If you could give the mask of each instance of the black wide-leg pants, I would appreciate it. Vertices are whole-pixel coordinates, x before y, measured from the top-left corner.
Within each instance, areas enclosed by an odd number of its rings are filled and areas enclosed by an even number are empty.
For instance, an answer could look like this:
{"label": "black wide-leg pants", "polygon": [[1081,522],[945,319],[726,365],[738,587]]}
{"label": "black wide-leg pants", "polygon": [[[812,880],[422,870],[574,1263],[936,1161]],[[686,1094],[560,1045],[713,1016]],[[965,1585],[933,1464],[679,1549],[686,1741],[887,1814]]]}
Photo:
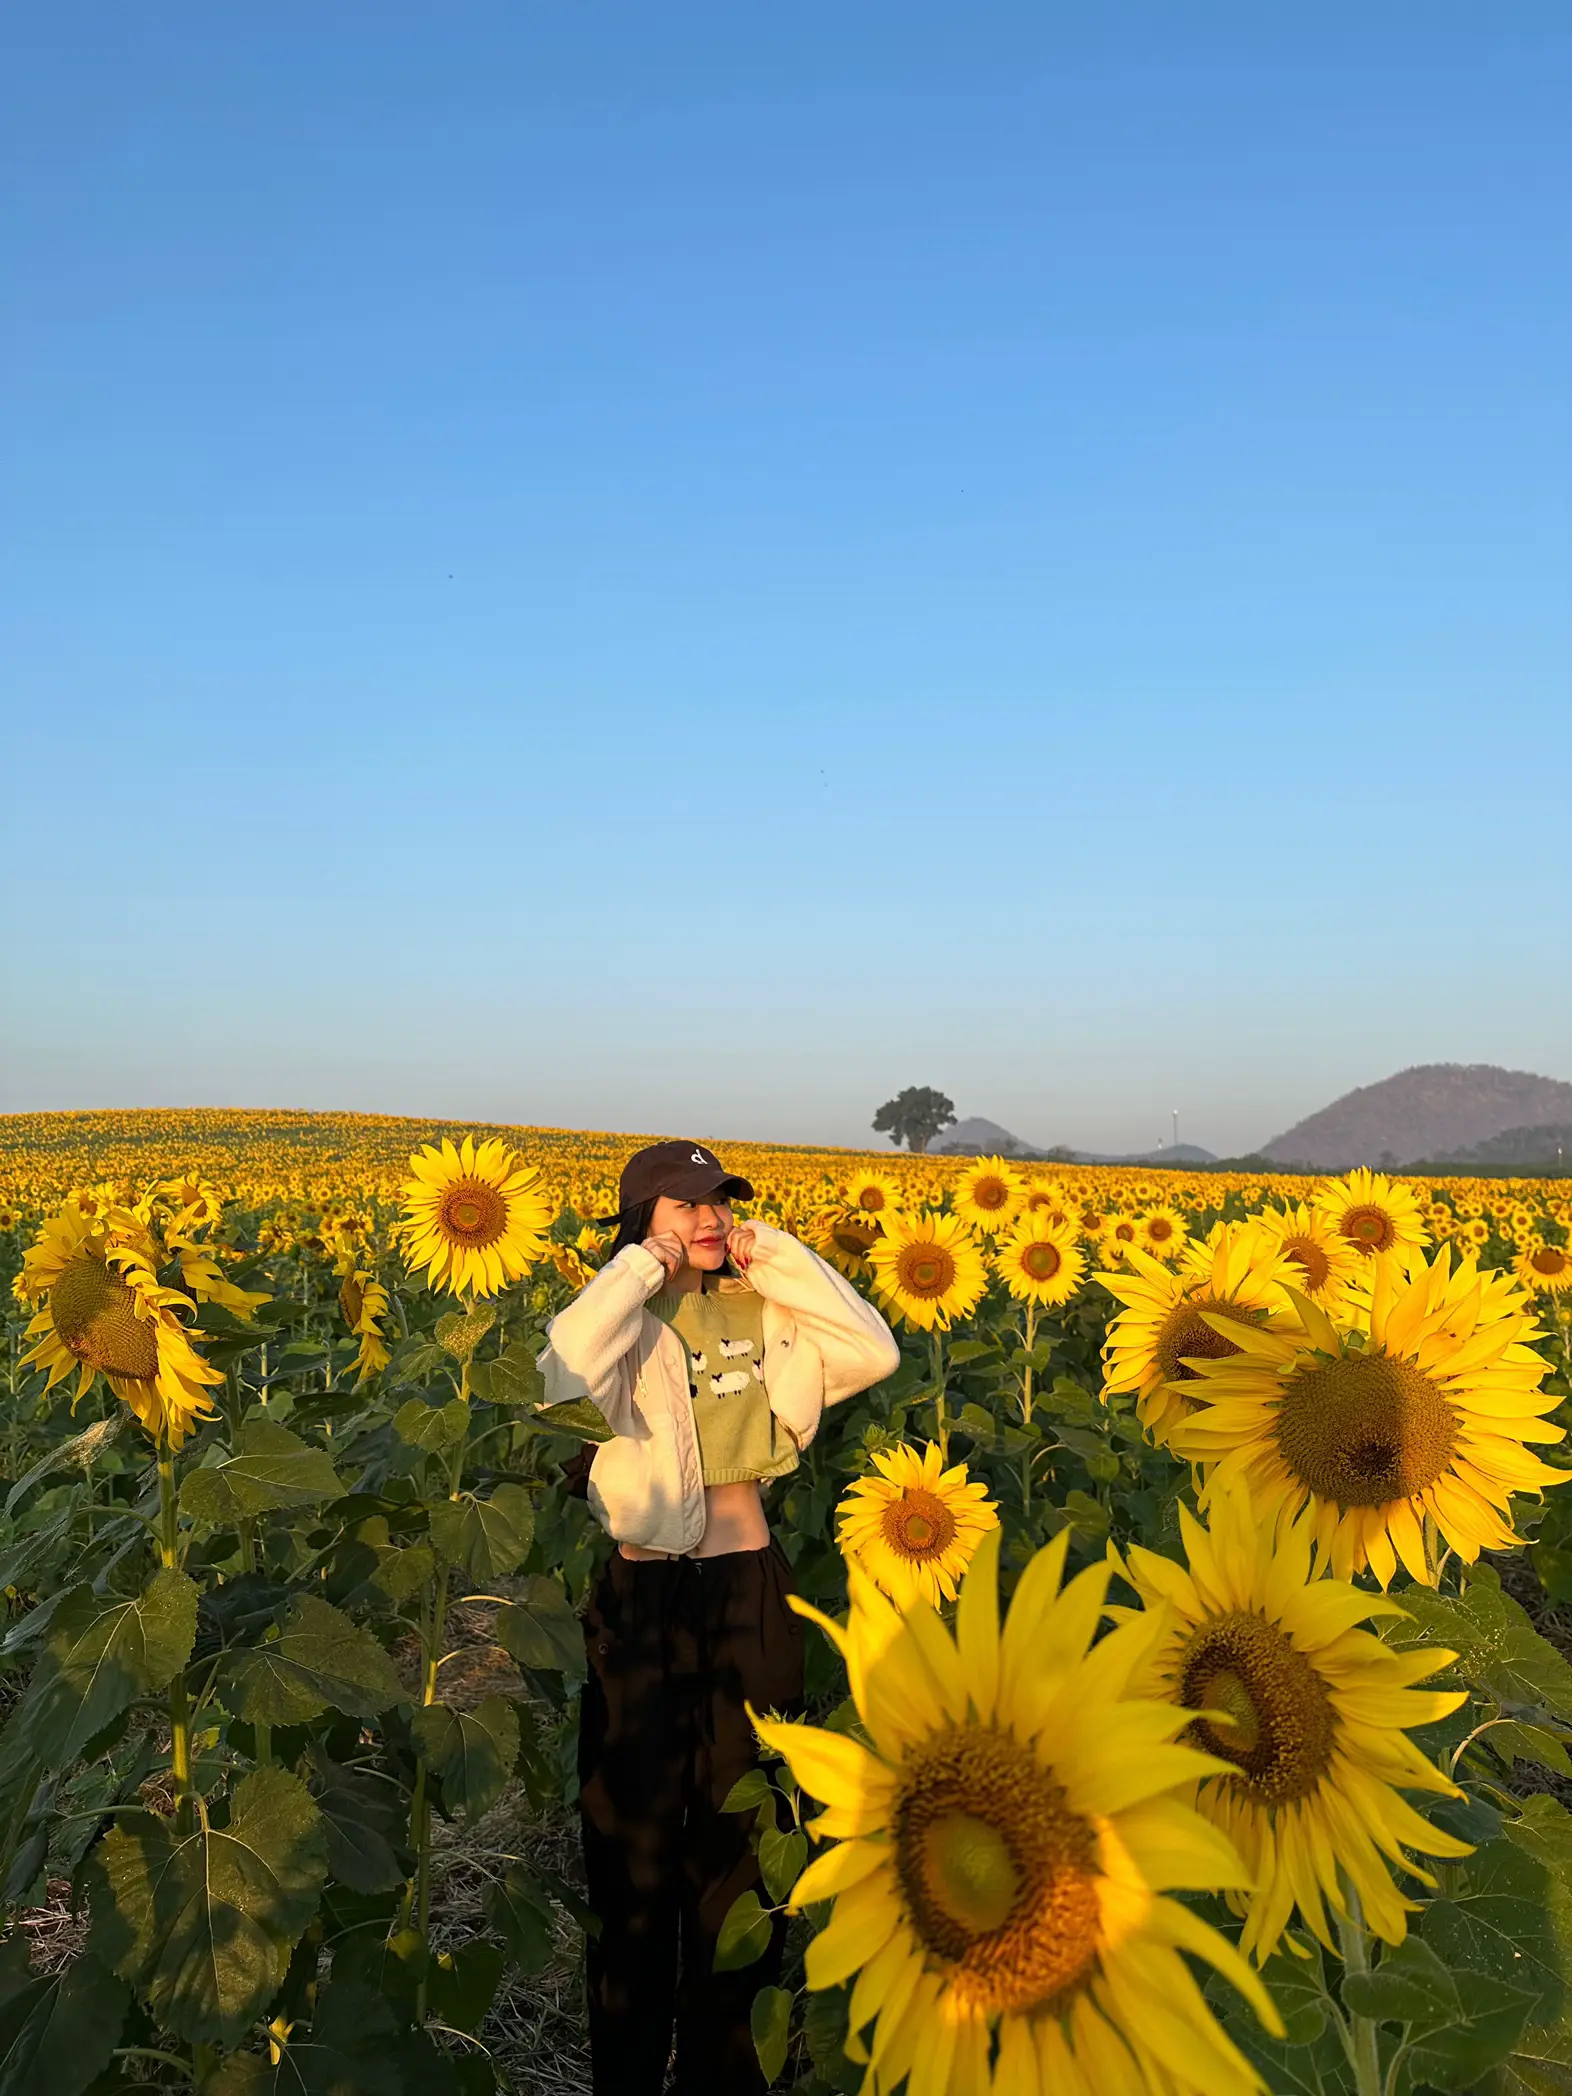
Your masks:
{"label": "black wide-leg pants", "polygon": [[683,2096],[756,2096],[765,2088],[750,2035],[749,2010],[755,1991],[779,1978],[786,1928],[778,1916],[766,1956],[738,1971],[715,1973],[712,1956],[721,1922],[740,1892],[759,1885],[757,1858],[748,1844],[755,1815],[720,1810],[732,1785],[756,1763],[756,1741],[745,1709],[798,1713],[803,1689],[803,1625],[787,1606],[792,1574],[778,1542],[759,1551],[638,1562],[614,1554],[599,1581],[584,1619],[589,1670],[581,1707],[579,1758],[582,1833],[589,1899],[602,1925],[588,1947],[588,1999],[595,2096],[661,2096],[675,2027],[677,2091]]}

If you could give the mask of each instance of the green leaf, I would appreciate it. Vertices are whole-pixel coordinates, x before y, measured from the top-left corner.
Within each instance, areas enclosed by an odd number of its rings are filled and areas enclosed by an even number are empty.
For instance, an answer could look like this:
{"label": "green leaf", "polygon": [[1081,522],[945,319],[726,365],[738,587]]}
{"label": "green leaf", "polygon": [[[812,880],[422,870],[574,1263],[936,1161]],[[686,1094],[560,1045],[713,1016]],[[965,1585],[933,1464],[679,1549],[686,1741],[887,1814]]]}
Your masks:
{"label": "green leaf", "polygon": [[394,1431],[402,1441],[429,1454],[440,1454],[458,1446],[469,1430],[470,1408],[462,1399],[454,1398],[443,1404],[434,1406],[417,1397],[408,1401],[399,1408],[392,1421]]}
{"label": "green leaf", "polygon": [[755,1768],[749,1770],[732,1785],[721,1808],[726,1813],[754,1812],[771,1801],[773,1794],[770,1782],[763,1770]]}
{"label": "green leaf", "polygon": [[1346,1973],[1341,1988],[1343,2002],[1357,2014],[1376,2020],[1429,2024],[1445,2020],[1458,2007],[1451,1972],[1427,1943],[1410,1936],[1403,1944],[1388,1952],[1374,1971]]}
{"label": "green leaf", "polygon": [[524,1593],[519,1603],[499,1610],[494,1625],[497,1641],[523,1666],[583,1675],[586,1667],[583,1629],[559,1580],[553,1577],[533,1574],[522,1582]]}
{"label": "green leaf", "polygon": [[484,1905],[488,1920],[503,1938],[510,1958],[526,1976],[537,1975],[550,1963],[554,1948],[553,1915],[549,1896],[525,1867],[511,1864],[502,1883],[490,1886]]}
{"label": "green leaf", "polygon": [[789,2044],[791,2015],[794,1996],[781,1987],[765,1987],[755,1994],[750,2009],[750,2028],[756,2054],[766,2085],[772,2085],[784,2070]]}
{"label": "green leaf", "polygon": [[952,1366],[961,1366],[997,1353],[998,1347],[994,1340],[962,1340],[950,1343],[945,1349],[946,1359]]}
{"label": "green leaf", "polygon": [[397,1851],[405,1823],[397,1788],[367,1772],[335,1764],[315,1742],[310,1750],[315,1771],[312,1789],[323,1818],[330,1876],[353,1891],[368,1895],[395,1889],[407,1876]]}
{"label": "green leaf", "polygon": [[148,1813],[121,1818],[95,1851],[92,1946],[116,1972],[145,1991],[159,2020],[184,2041],[236,2048],[281,1986],[292,1949],[313,1915],[326,1871],[326,1837],[318,1808],[302,1782],[278,1768],[265,1767],[248,1776],[235,1790],[228,1826],[199,1826],[182,1835],[173,1822]]}
{"label": "green leaf", "polygon": [[436,1376],[450,1371],[450,1358],[444,1349],[428,1336],[416,1334],[395,1347],[385,1374],[389,1386],[426,1383]]}
{"label": "green leaf", "polygon": [[534,1408],[544,1396],[544,1377],[535,1360],[535,1348],[515,1341],[491,1362],[472,1364],[470,1375],[472,1393],[483,1400],[499,1405]]}
{"label": "green leaf", "polygon": [[78,1957],[47,1976],[30,1977],[0,2004],[0,2096],[79,2096],[106,2067],[119,2040],[129,1998],[126,1985],[91,1955]]}
{"label": "green leaf", "polygon": [[1262,1969],[1261,1977],[1283,2019],[1288,2046],[1310,2046],[1320,2037],[1327,2024],[1327,2004],[1320,1947],[1311,1943],[1309,1956],[1299,1957],[1282,1950],[1274,1954]]}
{"label": "green leaf", "polygon": [[161,1692],[188,1661],[196,1634],[198,1588],[184,1573],[161,1567],[138,1596],[106,1602],[82,1587],[54,1615],[34,1677],[6,1729],[20,1728],[34,1757],[46,1767],[63,1767],[80,1755],[86,1745],[138,1697]]}
{"label": "green leaf", "polygon": [[399,2058],[398,2025],[387,2000],[362,1985],[335,1979],[320,1993],[308,2035],[296,2028],[271,2079],[270,2096],[404,2096],[405,2082]]}
{"label": "green leaf", "polygon": [[1475,1690],[1503,1706],[1530,1706],[1572,1722],[1572,1666],[1536,1631],[1523,1608],[1502,1591],[1491,1574],[1476,1571],[1461,1597],[1450,1597],[1412,1586],[1403,1590],[1400,1600],[1411,1621],[1394,1621],[1385,1631],[1386,1640],[1399,1650],[1428,1645],[1449,1647],[1457,1652],[1456,1672]]}
{"label": "green leaf", "polygon": [[330,1604],[312,1595],[292,1595],[276,1638],[228,1655],[220,1671],[220,1697],[233,1714],[248,1724],[282,1726],[303,1723],[329,1707],[366,1721],[407,1698],[391,1660],[374,1636]]}
{"label": "green leaf", "polygon": [[451,1951],[443,1951],[432,1964],[429,1980],[431,1997],[438,2019],[461,2031],[473,2034],[491,2006],[504,1968],[504,1955],[493,1943],[472,1940]]}
{"label": "green leaf", "polygon": [[613,1432],[597,1406],[588,1398],[564,1401],[555,1405],[541,1407],[517,1423],[544,1431],[565,1433],[593,1443],[605,1442],[614,1438]]}
{"label": "green leaf", "polygon": [[1555,2034],[1568,2004],[1568,1985],[1572,1978],[1572,1820],[1554,1800],[1543,1796],[1528,1800],[1520,1819],[1506,1823],[1501,1838],[1482,1847],[1460,1867],[1462,1890],[1427,1904],[1420,1925],[1423,1939],[1449,1968],[1482,1970],[1504,1985],[1529,1990],[1535,1996],[1525,2048],[1541,2045],[1548,2049],[1561,2042]]}
{"label": "green leaf", "polygon": [[219,1528],[270,1511],[314,1506],[342,1496],[344,1489],[328,1453],[307,1443],[264,1412],[254,1410],[240,1426],[234,1454],[212,1467],[189,1472],[180,1489],[180,1508],[189,1520]]}
{"label": "green leaf", "polygon": [[1536,1998],[1525,1989],[1516,1989],[1478,1972],[1460,1971],[1454,1975],[1457,2006],[1449,2018],[1417,2039],[1406,2063],[1409,2089],[1431,2085],[1443,2089],[1468,2089],[1512,2053]]}
{"label": "green leaf", "polygon": [[718,1971],[737,1970],[755,1962],[768,1947],[771,1936],[771,1916],[762,1908],[757,1892],[750,1888],[739,1895],[722,1921],[713,1960],[713,1970]]}
{"label": "green leaf", "polygon": [[527,1554],[533,1534],[534,1514],[532,1498],[522,1486],[506,1483],[497,1486],[489,1500],[481,1500],[468,1493],[432,1506],[429,1518],[431,1540],[439,1555],[450,1564],[463,1567],[476,1581],[491,1582],[514,1571]]}
{"label": "green leaf", "polygon": [[1483,1735],[1479,1744],[1488,1745],[1511,1769],[1521,1761],[1544,1767],[1572,1779],[1572,1761],[1561,1738],[1540,1726],[1509,1719],[1491,1726]]}
{"label": "green leaf", "polygon": [[412,1727],[418,1751],[441,1783],[445,1812],[462,1811],[471,1820],[480,1818],[498,1801],[515,1764],[519,1748],[519,1721],[510,1701],[492,1695],[472,1711],[460,1712],[438,1702],[416,1712]]}
{"label": "green leaf", "polygon": [[758,1850],[761,1874],[770,1899],[778,1905],[784,1901],[806,1864],[808,1851],[807,1837],[798,1829],[784,1831],[767,1826],[761,1836]]}

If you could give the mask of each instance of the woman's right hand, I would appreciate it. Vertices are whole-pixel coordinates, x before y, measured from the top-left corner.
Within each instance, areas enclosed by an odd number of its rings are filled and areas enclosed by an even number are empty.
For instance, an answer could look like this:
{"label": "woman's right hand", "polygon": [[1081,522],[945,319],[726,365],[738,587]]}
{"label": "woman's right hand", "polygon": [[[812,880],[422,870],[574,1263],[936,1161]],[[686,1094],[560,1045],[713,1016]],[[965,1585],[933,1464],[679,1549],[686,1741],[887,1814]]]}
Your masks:
{"label": "woman's right hand", "polygon": [[687,1249],[683,1241],[673,1232],[664,1232],[649,1236],[644,1241],[644,1248],[656,1256],[665,1268],[668,1279],[672,1278],[686,1262]]}

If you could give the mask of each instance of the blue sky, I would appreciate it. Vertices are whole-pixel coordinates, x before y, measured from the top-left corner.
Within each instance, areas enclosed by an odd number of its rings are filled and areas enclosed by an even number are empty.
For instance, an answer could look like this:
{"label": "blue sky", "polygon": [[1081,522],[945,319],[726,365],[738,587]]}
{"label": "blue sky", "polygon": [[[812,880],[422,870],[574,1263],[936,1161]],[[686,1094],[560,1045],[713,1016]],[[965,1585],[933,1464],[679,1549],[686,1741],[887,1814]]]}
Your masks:
{"label": "blue sky", "polygon": [[923,1082],[1037,1140],[1134,1148],[1168,1129],[1225,1152],[1253,1145],[1345,1089],[1421,1059],[1491,1060],[1571,1078],[1572,518],[1570,17],[1562,4],[1042,5],[381,5],[105,8],[58,0],[0,23],[0,703],[5,792],[0,1108],[199,1103],[300,1105],[855,1143],[892,1090]]}

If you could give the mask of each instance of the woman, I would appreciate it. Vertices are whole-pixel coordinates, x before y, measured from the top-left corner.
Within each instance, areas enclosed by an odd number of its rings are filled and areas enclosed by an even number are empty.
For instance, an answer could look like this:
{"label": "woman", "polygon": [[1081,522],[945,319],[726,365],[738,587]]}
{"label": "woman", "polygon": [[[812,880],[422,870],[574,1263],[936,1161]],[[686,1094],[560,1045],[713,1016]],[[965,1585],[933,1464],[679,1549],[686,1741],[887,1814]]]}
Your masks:
{"label": "woman", "polygon": [[893,1373],[899,1352],[885,1322],[850,1286],[786,1231],[734,1220],[731,1202],[753,1191],[696,1142],[664,1142],[635,1154],[621,1176],[617,1238],[609,1262],[552,1323],[542,1361],[548,1403],[591,1398],[613,1432],[594,1454],[588,1499],[617,1544],[584,1616],[589,1669],[580,1715],[581,1821],[589,1895],[602,1927],[588,1947],[589,2014],[596,2096],[660,2096],[675,2029],[678,2091],[711,2096],[763,2089],[747,2022],[752,1996],[779,1974],[785,1925],[777,1918],[767,1956],[735,1973],[713,1971],[715,1937],[736,1896],[760,1881],[748,1840],[754,1815],[721,1810],[732,1785],[755,1763],[755,1740],[744,1706],[790,1711],[802,1697],[802,1622],[789,1610],[790,1568],[764,1517],[759,1482],[790,1472],[817,1429],[822,1410]]}

